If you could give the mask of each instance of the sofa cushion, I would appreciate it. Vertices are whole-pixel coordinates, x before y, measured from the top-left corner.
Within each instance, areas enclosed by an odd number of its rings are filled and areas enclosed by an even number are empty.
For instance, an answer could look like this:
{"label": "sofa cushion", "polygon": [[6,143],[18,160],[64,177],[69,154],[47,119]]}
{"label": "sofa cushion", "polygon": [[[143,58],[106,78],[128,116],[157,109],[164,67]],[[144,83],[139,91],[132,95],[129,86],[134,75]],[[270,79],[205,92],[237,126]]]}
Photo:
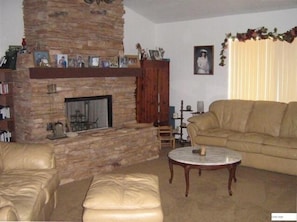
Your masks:
{"label": "sofa cushion", "polygon": [[288,105],[284,103],[265,101],[254,101],[254,106],[251,113],[247,123],[246,132],[253,132],[267,134],[273,136],[278,136],[280,131],[280,128],[284,112],[287,106]]}
{"label": "sofa cushion", "polygon": [[240,151],[255,153],[261,153],[261,147],[264,140],[267,135],[256,133],[235,133],[228,137],[228,140],[226,146],[229,148]]}
{"label": "sofa cushion", "polygon": [[280,130],[280,136],[283,137],[292,137],[297,138],[297,102],[290,102],[287,106],[287,108],[283,118]]}
{"label": "sofa cushion", "polygon": [[0,173],[2,173],[3,169],[3,162],[0,154]]}
{"label": "sofa cushion", "polygon": [[265,137],[264,141],[263,139],[263,144],[266,145],[279,147],[280,149],[283,148],[289,148],[296,149],[297,152],[297,140],[294,138],[276,137]]}
{"label": "sofa cushion", "polygon": [[251,111],[253,107],[253,101],[237,100],[221,100],[213,102],[208,109],[215,114],[218,120],[220,127],[220,128],[237,131],[241,132],[245,132],[247,121],[249,117]]}
{"label": "sofa cushion", "polygon": [[224,129],[216,128],[215,129],[211,129],[200,131],[199,130],[199,135],[193,138],[191,138],[192,140],[192,145],[205,144],[211,144],[217,146],[225,146],[227,141],[228,137],[233,134],[237,132],[233,131]]}
{"label": "sofa cushion", "polygon": [[53,164],[54,158],[53,148],[49,145],[43,144],[32,144],[10,143],[0,143],[0,153],[3,163],[3,167],[4,171],[12,169],[42,169],[53,168]]}
{"label": "sofa cushion", "polygon": [[297,148],[293,148],[283,147],[268,145],[262,145],[261,149],[261,153],[266,155],[269,156],[279,157],[281,158],[292,159],[297,160]]}
{"label": "sofa cushion", "polygon": [[57,189],[59,185],[59,177],[56,169],[51,169],[31,170],[23,170],[19,169],[21,170],[13,170],[5,171],[5,173],[6,177],[15,178],[21,178],[25,181],[30,181],[30,180],[35,184],[40,184],[41,188],[44,190],[46,198],[45,201],[46,204],[48,202],[50,198]]}
{"label": "sofa cushion", "polygon": [[0,174],[0,196],[8,200],[12,203],[16,210],[19,216],[20,220],[25,221],[29,221],[37,219],[46,199],[46,195],[43,191],[41,187],[41,183],[39,181],[35,181],[25,176],[19,175],[18,176],[14,175],[4,174]]}

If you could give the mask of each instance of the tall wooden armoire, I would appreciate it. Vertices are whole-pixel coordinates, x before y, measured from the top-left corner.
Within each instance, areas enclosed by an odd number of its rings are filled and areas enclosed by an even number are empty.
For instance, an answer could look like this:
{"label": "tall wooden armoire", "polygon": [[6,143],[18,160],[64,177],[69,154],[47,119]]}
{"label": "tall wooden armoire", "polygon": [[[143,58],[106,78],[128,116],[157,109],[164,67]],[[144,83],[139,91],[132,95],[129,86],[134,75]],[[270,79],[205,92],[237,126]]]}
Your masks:
{"label": "tall wooden armoire", "polygon": [[140,123],[154,123],[154,125],[169,125],[169,61],[148,60],[141,61],[142,72],[142,76],[137,78],[136,101],[136,106],[137,121]]}

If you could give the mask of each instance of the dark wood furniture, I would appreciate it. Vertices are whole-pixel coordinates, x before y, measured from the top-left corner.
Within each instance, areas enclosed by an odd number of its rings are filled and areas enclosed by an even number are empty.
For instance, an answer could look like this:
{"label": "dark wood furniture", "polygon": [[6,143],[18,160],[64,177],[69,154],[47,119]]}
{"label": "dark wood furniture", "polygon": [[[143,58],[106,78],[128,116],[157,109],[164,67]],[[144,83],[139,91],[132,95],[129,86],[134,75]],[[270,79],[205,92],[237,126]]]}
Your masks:
{"label": "dark wood furniture", "polygon": [[137,78],[136,101],[137,110],[136,108],[137,120],[140,123],[152,123],[156,126],[161,125],[169,125],[169,61],[149,60],[141,61],[142,72],[142,76]]}
{"label": "dark wood furniture", "polygon": [[76,78],[97,77],[122,77],[135,76],[139,76],[142,74],[140,68],[50,68],[39,67],[37,68],[29,68],[30,74],[30,78],[33,79],[42,79],[63,78]]}
{"label": "dark wood furniture", "polygon": [[1,86],[0,93],[0,141],[7,142],[15,141],[14,140],[14,135],[15,131],[14,124],[14,116],[13,101],[13,97],[12,74],[12,70],[8,69],[0,69],[0,88]]}

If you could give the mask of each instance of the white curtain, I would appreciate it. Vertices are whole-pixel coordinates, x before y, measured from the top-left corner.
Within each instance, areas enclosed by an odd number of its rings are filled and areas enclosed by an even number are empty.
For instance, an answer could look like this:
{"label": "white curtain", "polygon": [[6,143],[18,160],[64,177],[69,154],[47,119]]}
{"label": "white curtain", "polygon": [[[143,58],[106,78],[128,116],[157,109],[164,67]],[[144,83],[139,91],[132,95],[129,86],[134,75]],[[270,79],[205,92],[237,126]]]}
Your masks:
{"label": "white curtain", "polygon": [[265,40],[250,40],[243,42],[229,40],[229,99],[265,100],[285,102],[297,101],[297,39],[292,44],[284,41],[274,41],[270,39]]}

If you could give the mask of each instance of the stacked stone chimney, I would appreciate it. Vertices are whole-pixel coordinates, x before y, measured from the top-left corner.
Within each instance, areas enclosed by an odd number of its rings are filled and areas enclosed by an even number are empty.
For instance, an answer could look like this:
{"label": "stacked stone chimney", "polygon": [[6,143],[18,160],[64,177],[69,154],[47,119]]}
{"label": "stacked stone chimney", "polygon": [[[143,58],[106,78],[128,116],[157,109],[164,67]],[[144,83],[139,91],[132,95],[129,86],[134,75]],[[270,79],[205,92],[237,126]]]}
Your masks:
{"label": "stacked stone chimney", "polygon": [[81,54],[86,60],[89,55],[97,55],[102,57],[119,55],[119,51],[123,51],[123,34],[124,18],[123,20],[124,10],[122,0],[115,0],[112,4],[108,4],[101,2],[98,6],[95,2],[92,4],[88,4],[81,0],[24,0],[23,4],[25,35],[27,43],[29,49],[45,50],[49,50],[52,66],[55,66],[55,54],[67,54],[70,58]]}
{"label": "stacked stone chimney", "polygon": [[[95,3],[90,5],[81,0],[24,0],[23,7],[24,13],[25,35],[30,54],[22,54],[17,57],[17,69],[14,75],[14,95],[16,138],[16,142],[42,142],[54,144],[55,149],[57,166],[63,183],[69,181],[83,179],[102,172],[110,171],[115,168],[140,162],[158,157],[160,144],[157,138],[156,128],[152,126],[140,127],[136,124],[133,128],[133,123],[136,123],[136,101],[135,96],[136,84],[136,77],[131,76],[123,77],[114,76],[108,77],[55,78],[45,79],[30,79],[30,68],[34,67],[33,50],[49,51],[51,68],[56,66],[55,55],[60,54],[67,54],[69,58],[81,55],[87,61],[88,56],[97,56],[101,57],[118,56],[120,51],[123,51],[123,28],[124,22],[123,18],[124,12],[122,0],[115,0],[111,5],[101,2],[99,6]],[[56,140],[50,140],[45,137],[50,133],[46,128],[47,123],[60,121],[66,124],[64,99],[74,97],[100,96],[98,95],[112,95],[113,107],[113,128],[81,133],[76,138],[67,138]],[[56,93],[48,93],[47,86],[54,84],[58,87]],[[125,123],[132,123],[131,127],[126,128]],[[95,70],[100,68],[90,68]]]}

